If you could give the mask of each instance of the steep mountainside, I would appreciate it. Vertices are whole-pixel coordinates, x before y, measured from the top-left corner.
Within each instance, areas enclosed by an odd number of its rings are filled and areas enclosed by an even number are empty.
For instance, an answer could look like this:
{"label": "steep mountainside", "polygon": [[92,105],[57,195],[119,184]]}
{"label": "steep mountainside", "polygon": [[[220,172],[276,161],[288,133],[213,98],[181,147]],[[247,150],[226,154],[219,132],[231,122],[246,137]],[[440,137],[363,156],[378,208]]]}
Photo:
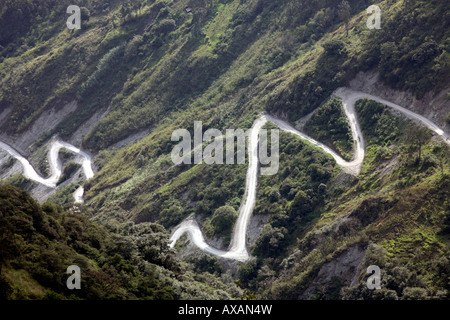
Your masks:
{"label": "steep mountainside", "polygon": [[[228,284],[223,283],[216,277],[193,274],[187,265],[176,258],[173,251],[169,249],[167,232],[159,225],[148,223],[136,225],[130,222],[125,224],[100,226],[78,212],[65,212],[61,208],[49,203],[40,206],[23,191],[13,187],[1,185],[0,189],[1,267],[0,290],[1,298],[20,299],[206,299],[225,299],[238,298],[242,292],[230,279]],[[78,265],[82,271],[81,290],[69,290],[66,286],[67,275],[65,270],[71,265]]]}
{"label": "steep mountainside", "polygon": [[[168,247],[170,231],[193,214],[208,244],[225,251],[232,241],[233,226],[246,199],[246,175],[249,162],[231,165],[173,164],[171,134],[180,127],[194,133],[194,121],[202,121],[202,130],[250,129],[263,111],[300,128],[350,162],[354,156],[354,138],[342,102],[332,94],[340,87],[349,87],[387,99],[431,120],[448,134],[450,126],[450,2],[443,0],[347,0],[175,0],[81,0],[81,29],[68,30],[66,8],[73,3],[67,0],[0,0],[0,141],[22,156],[43,180],[58,177],[54,187],[34,181],[23,170],[23,162],[0,147],[0,179],[29,192],[42,207],[16,189],[1,185],[4,201],[13,202],[0,216],[8,221],[2,240],[7,246],[15,233],[20,237],[20,256],[2,261],[2,285],[12,298],[43,298],[47,289],[67,298],[55,273],[64,273],[63,268],[75,254],[92,274],[93,287],[102,282],[95,277],[108,277],[115,289],[110,292],[83,292],[82,298],[198,298],[203,287],[218,298],[251,297],[281,299],[441,299],[449,297],[449,254],[450,188],[449,147],[442,136],[374,101],[363,99],[356,103],[357,120],[364,134],[365,158],[359,175],[349,174],[324,150],[288,132],[280,131],[279,170],[274,176],[258,176],[256,202],[246,237],[251,259],[243,263],[205,254],[184,237],[176,243],[174,252]],[[36,261],[26,260],[30,252],[23,247],[39,247],[48,242],[66,258],[58,263],[59,269],[46,270],[39,255]],[[371,291],[365,286],[367,266],[378,265],[382,271],[382,289]],[[106,242],[93,244],[92,238],[102,238],[97,231],[68,239],[71,218],[84,230],[98,227]],[[158,238],[150,261],[135,237],[147,234]],[[381,7],[381,29],[368,29],[369,5]],[[133,258],[108,251],[111,246],[133,246]],[[59,229],[50,233],[48,224],[35,226],[34,215],[54,221]],[[67,146],[48,159],[53,141],[65,141]],[[92,159],[93,178],[88,179],[81,159]],[[24,287],[29,280],[40,284],[33,294]],[[33,205],[27,212],[19,206],[22,200]],[[167,257],[173,259],[176,269],[161,262]],[[146,281],[151,281],[151,291],[142,291]],[[182,270],[190,270],[187,278],[181,278]],[[264,128],[279,128],[270,122]],[[124,264],[125,275],[117,276]]]}

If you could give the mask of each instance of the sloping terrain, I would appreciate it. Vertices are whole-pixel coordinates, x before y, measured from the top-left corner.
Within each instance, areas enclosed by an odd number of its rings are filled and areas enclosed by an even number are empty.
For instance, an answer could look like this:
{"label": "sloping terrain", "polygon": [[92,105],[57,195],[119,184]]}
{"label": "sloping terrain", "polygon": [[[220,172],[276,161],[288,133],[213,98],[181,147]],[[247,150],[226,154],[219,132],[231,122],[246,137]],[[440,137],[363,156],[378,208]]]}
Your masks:
{"label": "sloping terrain", "polygon": [[[344,86],[385,99],[425,117],[448,134],[450,119],[449,81],[450,73],[450,2],[441,0],[349,1],[349,10],[333,0],[310,1],[304,0],[211,0],[81,1],[82,29],[70,31],[66,26],[68,0],[4,0],[0,12],[0,139],[28,161],[40,178],[49,179],[53,169],[47,155],[54,135],[93,157],[93,177],[82,178],[75,169],[72,156],[59,154],[65,181],[51,189],[26,179],[17,160],[0,150],[0,175],[6,182],[28,190],[42,202],[48,199],[66,210],[79,211],[93,223],[117,226],[130,222],[172,230],[193,213],[206,242],[225,252],[232,241],[233,222],[246,199],[246,174],[249,163],[232,165],[173,165],[171,133],[179,127],[193,132],[195,121],[202,121],[203,130],[249,129],[262,112],[287,127],[316,110],[304,125],[307,133],[346,160],[352,159],[352,122],[346,123],[338,104],[326,109],[334,91]],[[383,106],[357,98],[355,112],[365,140],[364,161],[356,178],[341,170],[340,164],[321,149],[288,132],[280,132],[280,166],[277,175],[258,177],[247,248],[252,260],[232,263],[206,254],[181,241],[174,247],[192,270],[212,280],[229,270],[243,288],[261,298],[291,299],[370,298],[448,298],[449,153],[439,136]],[[365,267],[377,263],[382,269],[383,291],[372,291],[365,288]],[[367,29],[367,6],[378,4],[382,13],[382,30]],[[41,282],[21,264],[8,262],[2,270],[11,280],[16,272],[26,279]],[[231,216],[227,227],[217,223],[217,216],[226,212]],[[84,188],[84,203],[75,203],[73,191]],[[168,233],[166,238],[156,256],[168,249]],[[28,298],[43,297],[39,294],[19,293]],[[195,297],[176,293],[172,297]],[[37,237],[25,240],[32,245]],[[277,128],[268,122],[265,128]]]}

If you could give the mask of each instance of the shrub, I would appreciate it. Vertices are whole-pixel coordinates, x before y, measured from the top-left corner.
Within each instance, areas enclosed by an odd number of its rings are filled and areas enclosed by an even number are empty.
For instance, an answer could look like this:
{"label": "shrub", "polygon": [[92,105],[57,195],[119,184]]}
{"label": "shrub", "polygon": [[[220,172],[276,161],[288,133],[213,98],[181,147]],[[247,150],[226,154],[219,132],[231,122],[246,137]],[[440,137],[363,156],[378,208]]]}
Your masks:
{"label": "shrub", "polygon": [[303,191],[299,190],[296,194],[293,201],[291,205],[291,214],[296,214],[302,216],[306,214],[311,211],[312,207],[312,202],[308,195]]}
{"label": "shrub", "polygon": [[269,198],[271,202],[275,202],[279,201],[279,200],[281,197],[281,195],[277,188],[272,188],[269,193]]}
{"label": "shrub", "polygon": [[332,99],[316,110],[313,116],[305,123],[305,132],[318,140],[328,144],[341,153],[342,156],[350,161],[353,141],[349,124],[342,107],[342,102],[338,99]]}
{"label": "shrub", "polygon": [[166,34],[176,29],[176,22],[172,19],[162,19],[164,20],[160,21],[158,25],[154,27],[154,31],[158,34]]}
{"label": "shrub", "polygon": [[143,42],[143,36],[139,35],[135,35],[132,40],[128,42],[128,43],[125,48],[124,53],[124,57],[126,60],[130,60],[137,55],[138,55],[138,51],[139,47]]}
{"label": "shrub", "polygon": [[334,56],[339,56],[343,53],[345,52],[345,43],[340,40],[334,39],[333,39],[326,42],[322,45],[325,50],[325,52],[327,55]]}
{"label": "shrub", "polygon": [[116,68],[124,51],[125,44],[116,47],[107,52],[99,61],[95,70],[81,86],[78,92],[77,97],[81,100],[86,96],[111,72]]}

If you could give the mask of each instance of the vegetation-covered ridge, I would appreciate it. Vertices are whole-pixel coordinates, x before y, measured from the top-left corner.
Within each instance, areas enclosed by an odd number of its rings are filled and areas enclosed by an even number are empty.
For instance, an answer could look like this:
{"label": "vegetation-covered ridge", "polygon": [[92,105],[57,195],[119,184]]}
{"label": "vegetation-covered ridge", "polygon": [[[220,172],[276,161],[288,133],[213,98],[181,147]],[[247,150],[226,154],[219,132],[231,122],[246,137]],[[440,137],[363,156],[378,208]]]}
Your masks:
{"label": "vegetation-covered ridge", "polygon": [[[69,1],[53,1],[45,6],[37,0],[33,1],[7,1],[2,11],[0,24],[5,31],[0,40],[2,46],[0,70],[2,77],[0,108],[12,108],[3,129],[11,133],[23,131],[46,109],[74,100],[78,100],[78,109],[54,130],[67,137],[96,111],[111,105],[110,113],[85,137],[84,144],[94,150],[100,150],[140,130],[156,126],[164,119],[180,121],[194,115],[217,127],[233,124],[241,116],[247,116],[264,107],[273,112],[286,112],[293,121],[318,107],[336,88],[343,85],[359,71],[377,68],[382,80],[395,88],[412,90],[418,95],[441,88],[448,82],[449,67],[448,18],[437,19],[442,12],[449,12],[446,1],[384,1],[377,3],[383,11],[383,30],[367,30],[365,9],[375,1],[349,1],[349,13],[344,15],[334,1],[285,0],[276,2],[263,0],[235,1],[201,0],[165,1],[81,1],[83,22],[81,30],[68,30],[60,17],[69,5]],[[191,13],[184,12],[187,5],[193,9]],[[200,108],[204,115],[197,114]]]}
{"label": "vegetation-covered ridge", "polygon": [[[344,72],[350,73],[358,69],[352,69],[354,59],[362,59],[364,53],[353,56],[349,53],[358,42],[360,46],[365,42],[360,39],[363,35],[369,36],[369,31],[365,29],[365,21],[360,14],[347,38],[343,31],[340,37],[340,23],[336,20],[336,39],[329,40],[325,37],[317,42],[307,42],[310,46],[297,54],[297,59],[287,60],[285,65],[269,72],[259,78],[255,75],[252,82],[241,87],[230,88],[234,78],[248,73],[253,74],[261,68],[261,63],[250,58],[258,48],[270,48],[271,31],[266,30],[266,37],[254,42],[254,46],[247,48],[227,70],[225,74],[212,83],[205,93],[192,101],[186,111],[179,109],[160,124],[149,137],[144,138],[142,142],[116,153],[108,152],[105,158],[109,160],[92,183],[92,192],[87,191],[87,197],[92,196],[96,208],[110,212],[112,206],[123,212],[121,201],[130,202],[128,195],[133,195],[133,204],[124,206],[128,216],[132,216],[139,221],[151,219],[158,219],[155,214],[173,206],[169,204],[159,207],[166,200],[156,190],[166,191],[164,185],[178,179],[172,180],[180,171],[185,172],[182,181],[189,176],[193,177],[198,168],[190,170],[189,166],[182,170],[169,165],[167,156],[171,150],[170,135],[173,130],[180,127],[192,128],[192,122],[185,119],[203,120],[204,128],[215,127],[220,129],[239,127],[246,129],[252,124],[256,112],[251,111],[266,105],[270,112],[294,112],[299,116],[307,113],[317,106],[328,97],[328,93],[322,94],[317,98],[316,94],[307,94],[307,88],[304,84],[312,85],[318,82],[304,75],[305,69],[313,68],[315,75],[320,75],[329,80]],[[274,17],[274,11],[281,9],[275,4],[270,4],[273,8],[261,11],[267,19]],[[281,92],[292,92],[293,105],[281,95]],[[223,24],[226,11],[227,3],[217,14]],[[320,85],[322,90],[326,87],[329,92],[345,81],[340,81],[335,85]],[[294,79],[304,77],[304,81],[291,89],[287,83],[295,83]],[[202,43],[197,54],[203,53],[208,46]],[[209,22],[207,30],[219,22],[214,19]],[[326,70],[334,70],[334,75],[323,74]],[[310,50],[317,53],[310,56],[305,52]],[[280,104],[272,107],[272,97],[275,93],[273,101]],[[296,96],[302,93],[308,96],[303,98]],[[370,31],[370,35],[376,37],[377,33]],[[209,208],[211,213],[219,206]],[[235,94],[239,94],[239,99],[235,99]],[[245,24],[254,28],[252,23]],[[154,179],[155,173],[159,179]],[[232,199],[223,196],[222,199]]]}
{"label": "vegetation-covered ridge", "polygon": [[[357,102],[356,107],[363,130],[368,142],[366,156],[361,173],[355,180],[344,182],[341,175],[329,175],[327,180],[314,182],[323,184],[317,186],[305,184],[301,178],[262,177],[255,214],[265,213],[270,215],[268,222],[252,248],[257,257],[243,266],[240,272],[241,280],[256,292],[257,296],[273,299],[447,299],[449,294],[449,225],[450,209],[448,201],[450,179],[449,146],[438,139],[433,139],[427,130],[404,118],[392,115],[388,108],[373,101],[364,99]],[[377,265],[381,268],[382,290],[372,290],[367,288],[365,271],[369,265]],[[287,155],[285,141],[281,140],[282,155]],[[293,185],[297,190],[285,194]]]}
{"label": "vegetation-covered ridge", "polygon": [[[55,205],[48,202],[40,206],[26,192],[11,186],[0,184],[0,299],[156,299],[224,299],[239,298],[242,293],[228,274],[220,278],[209,274],[193,273],[190,266],[176,258],[173,251],[168,247],[168,233],[161,225],[149,223],[135,224],[131,222],[123,224],[111,223],[105,226],[93,222],[84,215],[76,211],[67,212]],[[69,290],[65,284],[69,276],[66,271],[70,265],[77,265],[81,270],[81,290]]]}
{"label": "vegetation-covered ridge", "polygon": [[[68,0],[3,0],[0,15],[0,132],[5,136],[23,135],[46,112],[69,105],[75,108],[58,123],[36,134],[36,149],[56,133],[69,142],[92,117],[107,114],[82,137],[82,147],[95,154],[96,175],[85,184],[85,204],[79,207],[81,213],[66,213],[73,205],[73,185],[62,188],[51,200],[62,205],[62,209],[48,203],[40,207],[18,191],[5,186],[0,238],[13,254],[2,263],[2,290],[11,298],[70,297],[64,288],[65,271],[75,255],[86,265],[88,285],[78,298],[171,298],[240,297],[240,293],[215,258],[196,253],[182,262],[164,245],[145,256],[146,245],[137,240],[141,227],[158,245],[168,240],[166,231],[194,212],[200,217],[204,233],[211,238],[229,233],[223,222],[233,221],[243,198],[246,165],[174,165],[170,159],[172,131],[181,127],[193,132],[193,121],[202,121],[204,129],[248,128],[262,111],[279,115],[293,122],[319,109],[306,129],[346,157],[348,137],[334,102],[325,103],[335,89],[346,85],[360,71],[375,71],[386,86],[411,92],[417,97],[430,96],[448,87],[450,72],[450,2],[441,0],[349,0],[346,7],[333,0],[144,0],[77,0],[82,10],[82,29],[70,31],[66,26]],[[280,132],[280,173],[260,180],[254,217],[266,225],[251,235],[251,249],[256,258],[238,268],[239,284],[259,298],[304,299],[365,298],[384,299],[448,298],[448,256],[449,175],[448,150],[420,128],[393,116],[380,105],[363,100],[357,107],[367,143],[367,153],[360,177],[349,179],[338,170],[331,158],[294,136]],[[377,263],[382,269],[383,291],[366,291],[364,267]],[[366,9],[374,3],[382,9],[382,30],[368,30]],[[119,149],[111,146],[143,130],[152,131],[138,141]],[[13,177],[18,184],[29,184],[20,176]],[[15,164],[8,160],[0,170],[6,170]],[[25,284],[30,283],[38,289],[35,293]],[[104,281],[112,286],[97,288]],[[67,167],[67,177],[76,168]],[[57,269],[45,264],[48,259]]]}

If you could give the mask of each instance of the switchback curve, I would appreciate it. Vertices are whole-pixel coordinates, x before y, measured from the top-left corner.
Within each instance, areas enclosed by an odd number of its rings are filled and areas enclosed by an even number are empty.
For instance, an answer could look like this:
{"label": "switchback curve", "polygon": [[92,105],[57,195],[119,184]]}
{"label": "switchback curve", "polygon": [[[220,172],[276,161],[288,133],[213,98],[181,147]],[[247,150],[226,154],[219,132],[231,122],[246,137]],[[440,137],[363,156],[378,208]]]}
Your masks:
{"label": "switchback curve", "polygon": [[450,145],[450,140],[448,135],[440,128],[431,121],[424,117],[398,105],[376,96],[357,91],[347,88],[339,88],[334,92],[332,96],[341,98],[345,114],[348,119],[354,141],[354,153],[352,161],[346,161],[330,148],[296,129],[289,123],[272,115],[263,114],[254,121],[248,141],[248,148],[249,166],[247,172],[245,191],[244,198],[244,202],[240,209],[238,218],[234,226],[230,248],[226,251],[217,249],[211,246],[206,242],[202,233],[193,215],[186,219],[176,227],[170,238],[170,247],[174,247],[179,238],[185,233],[188,233],[190,240],[203,251],[214,255],[220,257],[244,262],[250,258],[246,244],[246,235],[247,229],[256,200],[258,157],[257,148],[259,131],[268,120],[278,126],[281,130],[292,133],[320,148],[333,157],[338,165],[342,167],[344,171],[355,176],[359,174],[365,155],[365,141],[357,117],[355,106],[356,101],[365,98],[384,104],[388,107],[400,112],[409,118],[425,126],[440,136],[446,143]]}

